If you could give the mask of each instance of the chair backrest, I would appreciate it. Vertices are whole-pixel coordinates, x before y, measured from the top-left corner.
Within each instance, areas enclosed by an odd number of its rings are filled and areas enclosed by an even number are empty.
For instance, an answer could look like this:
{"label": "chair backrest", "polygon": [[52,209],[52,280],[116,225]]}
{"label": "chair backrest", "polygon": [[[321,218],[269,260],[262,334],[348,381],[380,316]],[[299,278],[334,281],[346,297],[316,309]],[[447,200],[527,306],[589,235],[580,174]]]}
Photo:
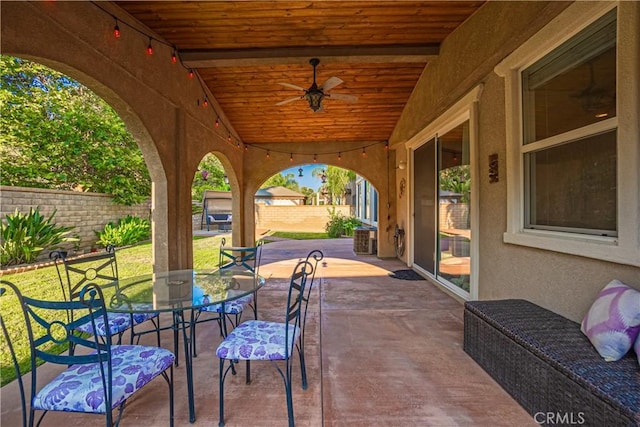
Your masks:
{"label": "chair backrest", "polygon": [[[308,303],[309,296],[312,289],[316,274],[318,262],[324,258],[323,252],[319,250],[313,250],[307,255],[306,260],[308,262],[312,265],[313,269],[310,279],[308,277],[307,291],[306,289],[304,300]],[[306,307],[305,310],[306,313]]]}
{"label": "chair backrest", "polygon": [[[30,349],[31,389],[29,402],[33,400],[38,388],[37,368],[38,359],[47,362],[69,366],[73,365],[77,366],[89,364],[99,363],[106,408],[112,407],[112,381],[111,348],[110,340],[101,341],[97,335],[87,336],[74,331],[78,326],[90,322],[95,331],[97,319],[107,324],[107,312],[105,308],[104,299],[100,286],[89,282],[74,294],[71,301],[53,301],[41,300],[24,296],[13,286],[13,290],[17,295],[25,322]],[[72,354],[60,353],[60,346],[71,347],[72,345],[78,348],[87,348],[93,352],[82,351]],[[67,317],[68,312],[75,312],[73,316]]]}
{"label": "chair backrest", "polygon": [[[0,301],[0,327],[1,327],[6,349],[8,349],[17,379],[21,401],[22,421],[23,427],[27,426],[27,416],[25,394],[24,383],[22,377],[23,373],[20,367],[20,364],[15,352],[12,338],[17,338],[18,335],[22,335],[26,324],[23,311],[19,309],[20,301],[18,296],[20,292],[16,286],[10,282],[2,280],[0,283],[0,295],[2,298]],[[4,316],[11,318],[16,315],[14,308],[18,309],[21,320],[10,333],[4,321]]]}
{"label": "chair backrest", "polygon": [[106,290],[109,288],[117,288],[118,273],[115,249],[112,245],[108,245],[103,252],[71,259],[67,259],[61,252],[55,251],[50,254],[50,258],[54,260],[62,288],[63,295],[67,301],[72,301],[71,296],[78,293],[79,289],[88,283],[92,283],[101,287],[104,292],[112,292]]}
{"label": "chair backrest", "polygon": [[312,250],[307,256],[305,261],[311,266],[312,270],[307,278],[306,288],[302,298],[303,307],[302,310],[300,343],[301,347],[304,347],[305,335],[305,330],[307,315],[308,305],[317,270],[318,262],[324,258],[323,252],[319,250]]}
{"label": "chair backrest", "polygon": [[254,247],[246,247],[238,248],[226,247],[226,239],[222,238],[220,243],[219,260],[219,268],[221,269],[230,268],[236,266],[240,266],[258,274],[260,263],[263,241],[259,240]]}
{"label": "chair backrest", "polygon": [[297,340],[290,338],[290,334],[302,334],[303,327],[301,314],[302,312],[303,298],[308,277],[313,272],[313,267],[309,261],[300,261],[295,267],[291,276],[287,300],[287,308],[285,320],[287,326],[285,334],[285,343],[291,343],[286,348],[287,354],[285,354],[286,359],[293,354],[293,348]]}

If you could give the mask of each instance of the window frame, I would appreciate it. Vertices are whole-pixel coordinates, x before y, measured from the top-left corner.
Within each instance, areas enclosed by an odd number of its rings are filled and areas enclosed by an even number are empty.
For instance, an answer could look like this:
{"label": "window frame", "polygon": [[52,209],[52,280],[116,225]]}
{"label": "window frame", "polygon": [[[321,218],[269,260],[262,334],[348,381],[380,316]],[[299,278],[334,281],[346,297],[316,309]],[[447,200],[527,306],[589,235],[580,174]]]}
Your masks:
{"label": "window frame", "polygon": [[[638,88],[640,37],[635,35],[640,24],[639,7],[632,2],[603,2],[589,3],[577,2],[571,5],[495,67],[494,72],[505,79],[505,110],[507,165],[507,228],[503,236],[504,243],[520,245],[592,258],[628,265],[640,266],[640,157],[640,126],[637,119],[640,115],[640,106]],[[523,144],[522,71],[539,60],[611,10],[617,8],[617,116],[612,118],[529,144]],[[524,154],[547,146],[559,140],[569,141],[583,135],[587,130],[590,134],[617,127],[617,209],[617,222],[618,236],[614,237],[525,228],[525,176]]]}

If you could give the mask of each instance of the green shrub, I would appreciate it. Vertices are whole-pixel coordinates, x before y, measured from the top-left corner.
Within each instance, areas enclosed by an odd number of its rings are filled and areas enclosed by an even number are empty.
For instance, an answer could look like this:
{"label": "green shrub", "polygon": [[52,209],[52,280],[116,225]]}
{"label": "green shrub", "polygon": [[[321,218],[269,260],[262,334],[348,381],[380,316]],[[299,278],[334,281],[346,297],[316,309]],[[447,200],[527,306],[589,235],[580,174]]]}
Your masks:
{"label": "green shrub", "polygon": [[151,223],[146,219],[129,215],[119,220],[117,224],[112,223],[108,223],[101,232],[96,232],[98,239],[97,243],[104,246],[112,245],[118,247],[129,245],[149,239],[151,234]]}
{"label": "green shrub", "polygon": [[325,230],[330,238],[335,238],[343,236],[343,235],[352,236],[355,227],[361,225],[361,222],[353,216],[347,217],[340,212],[336,212],[335,206],[328,210],[330,219],[325,226]]}
{"label": "green shrub", "polygon": [[57,211],[55,211],[48,217],[43,216],[37,208],[30,208],[29,214],[23,214],[17,210],[12,214],[6,215],[0,226],[0,265],[11,265],[34,262],[42,251],[46,249],[51,250],[57,248],[60,243],[77,241],[78,239],[67,235],[75,227],[58,226],[52,221]]}

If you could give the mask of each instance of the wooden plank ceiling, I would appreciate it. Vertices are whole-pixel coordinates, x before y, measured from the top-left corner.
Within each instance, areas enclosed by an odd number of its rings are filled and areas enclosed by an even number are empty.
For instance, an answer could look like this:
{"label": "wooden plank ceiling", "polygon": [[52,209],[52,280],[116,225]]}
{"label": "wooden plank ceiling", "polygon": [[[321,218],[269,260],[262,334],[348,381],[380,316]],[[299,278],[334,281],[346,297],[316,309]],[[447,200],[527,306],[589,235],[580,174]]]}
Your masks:
{"label": "wooden plank ceiling", "polygon": [[[443,40],[482,5],[484,1],[443,2],[389,1],[229,1],[199,2],[121,1],[115,3],[177,48],[183,63],[198,72],[243,142],[248,144],[302,142],[306,143],[339,142],[371,143],[384,141],[389,138],[414,87],[429,59],[435,57]],[[309,62],[312,57],[321,59],[317,69],[318,86],[333,75],[345,81],[328,92],[357,96],[356,104],[325,97],[321,112],[313,112],[304,98],[278,107],[279,102],[304,93],[278,83],[288,83],[307,89],[313,82],[313,69]]]}

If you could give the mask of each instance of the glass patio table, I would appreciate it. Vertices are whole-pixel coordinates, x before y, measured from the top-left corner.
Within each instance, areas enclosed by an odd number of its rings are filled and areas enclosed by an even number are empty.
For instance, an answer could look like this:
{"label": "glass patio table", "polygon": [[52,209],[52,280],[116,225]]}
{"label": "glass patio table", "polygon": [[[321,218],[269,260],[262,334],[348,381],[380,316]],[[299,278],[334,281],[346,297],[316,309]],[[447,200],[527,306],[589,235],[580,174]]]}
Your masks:
{"label": "glass patio table", "polygon": [[[241,267],[211,270],[175,270],[132,277],[119,280],[116,289],[107,306],[108,311],[126,313],[172,312],[173,316],[173,323],[171,327],[174,331],[175,348],[177,348],[178,331],[182,331],[184,347],[190,422],[196,422],[195,410],[192,361],[193,336],[194,310],[210,305],[225,303],[255,292],[264,285],[266,280],[253,272]],[[223,323],[223,332],[226,336],[226,327],[225,316],[220,316]]]}

